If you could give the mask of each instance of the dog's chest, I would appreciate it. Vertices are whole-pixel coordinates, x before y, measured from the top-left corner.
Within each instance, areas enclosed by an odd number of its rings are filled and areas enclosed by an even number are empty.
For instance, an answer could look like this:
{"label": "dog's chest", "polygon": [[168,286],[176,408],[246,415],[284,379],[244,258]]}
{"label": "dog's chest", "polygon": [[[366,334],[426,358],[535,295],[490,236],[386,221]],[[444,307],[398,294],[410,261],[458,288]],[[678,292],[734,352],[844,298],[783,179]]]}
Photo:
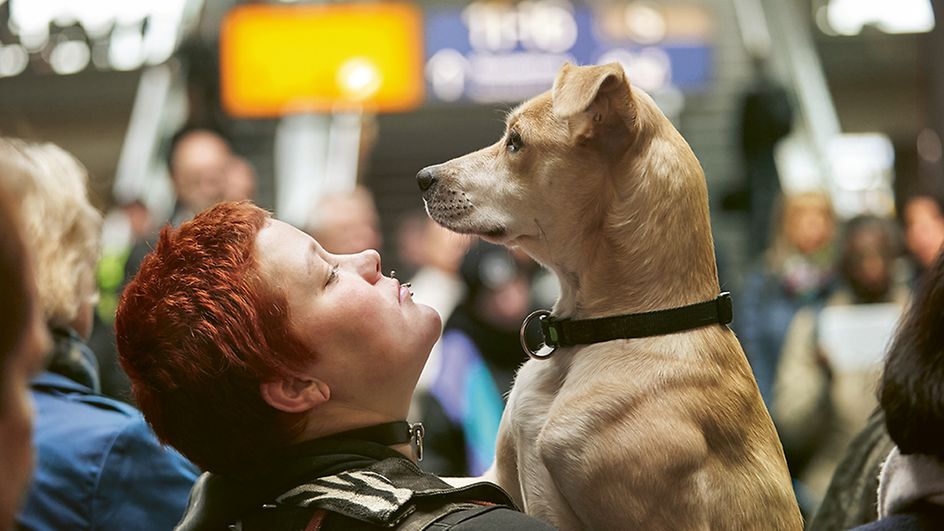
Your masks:
{"label": "dog's chest", "polygon": [[549,410],[562,385],[566,372],[562,370],[557,359],[545,361],[531,360],[522,366],[516,376],[515,383],[509,396],[508,407],[511,411],[511,417],[514,421],[516,435],[530,441],[534,441],[539,433],[547,418]]}
{"label": "dog's chest", "polygon": [[526,363],[519,371],[508,402],[509,413],[505,419],[510,421],[508,426],[504,426],[513,440],[515,464],[501,463],[517,471],[517,478],[522,502],[526,511],[550,521],[557,521],[561,509],[564,505],[541,458],[539,441],[541,432],[548,420],[551,408],[560,389],[565,375],[561,368],[560,360],[544,361],[533,360]]}

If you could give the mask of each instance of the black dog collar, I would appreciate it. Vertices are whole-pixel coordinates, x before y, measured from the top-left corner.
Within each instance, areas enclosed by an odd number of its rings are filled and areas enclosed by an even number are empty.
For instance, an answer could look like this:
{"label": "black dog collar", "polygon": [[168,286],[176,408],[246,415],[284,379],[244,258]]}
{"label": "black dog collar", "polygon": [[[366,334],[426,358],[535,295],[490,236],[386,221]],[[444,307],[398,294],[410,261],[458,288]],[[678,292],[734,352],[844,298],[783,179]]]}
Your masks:
{"label": "black dog collar", "polygon": [[[560,347],[597,343],[620,339],[630,339],[664,335],[716,324],[727,325],[732,321],[733,313],[730,293],[724,292],[715,299],[682,307],[641,313],[582,320],[556,319],[548,310],[539,310],[529,315],[523,323],[520,331],[521,345],[531,358],[538,359],[547,359]],[[536,350],[530,349],[525,340],[525,331],[534,319],[539,319],[544,342],[543,346]]]}

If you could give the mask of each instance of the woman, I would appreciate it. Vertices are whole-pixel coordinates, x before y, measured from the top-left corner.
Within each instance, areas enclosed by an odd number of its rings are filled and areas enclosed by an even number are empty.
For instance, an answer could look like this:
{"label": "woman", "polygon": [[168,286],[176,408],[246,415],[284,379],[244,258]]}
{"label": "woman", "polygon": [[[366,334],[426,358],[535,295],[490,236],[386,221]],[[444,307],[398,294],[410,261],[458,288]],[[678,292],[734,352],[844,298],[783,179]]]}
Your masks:
{"label": "woman", "polygon": [[791,321],[797,311],[804,307],[821,303],[829,294],[833,286],[833,242],[835,230],[835,219],[829,198],[824,192],[812,191],[784,196],[781,210],[775,217],[776,234],[772,246],[766,251],[762,265],[745,275],[740,308],[735,312],[739,319],[734,324],[740,340],[754,372],[760,392],[767,406],[772,409],[776,400],[773,389],[782,348]]}
{"label": "woman", "polygon": [[442,323],[432,308],[414,303],[408,287],[381,273],[380,257],[374,250],[352,255],[331,255],[308,235],[269,216],[249,202],[219,204],[177,229],[164,228],[158,243],[122,296],[115,321],[120,359],[132,381],[136,400],[159,436],[207,471],[191,493],[190,507],[178,529],[219,529],[233,524],[245,529],[330,529],[425,528],[434,521],[446,528],[449,521],[458,529],[547,529],[544,525],[510,509],[512,503],[501,490],[485,483],[457,489],[416,468],[411,441],[421,449],[423,433],[404,422],[414,387]]}
{"label": "woman", "polygon": [[162,448],[137,410],[100,394],[97,360],[85,344],[90,334],[97,295],[94,273],[99,254],[101,216],[88,201],[85,170],[78,161],[57,146],[0,138],[0,158],[8,169],[2,175],[3,182],[19,200],[24,239],[30,242],[41,310],[54,343],[45,371],[31,381],[31,391],[38,410],[33,439],[38,455],[37,465],[25,504],[17,517],[17,526],[27,529],[166,529],[177,521],[185,506],[186,496],[198,473],[192,465],[171,449]]}

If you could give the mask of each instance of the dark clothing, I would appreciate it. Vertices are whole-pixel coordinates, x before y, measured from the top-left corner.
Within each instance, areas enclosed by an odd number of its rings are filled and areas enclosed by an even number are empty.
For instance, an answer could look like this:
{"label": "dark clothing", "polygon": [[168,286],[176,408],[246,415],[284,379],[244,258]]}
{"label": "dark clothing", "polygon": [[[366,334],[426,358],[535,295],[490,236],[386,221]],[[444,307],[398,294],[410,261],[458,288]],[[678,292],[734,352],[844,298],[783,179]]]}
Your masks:
{"label": "dark clothing", "polygon": [[794,315],[803,307],[821,305],[830,295],[834,286],[831,272],[820,264],[825,260],[804,259],[797,262],[810,263],[809,267],[795,267],[794,269],[820,270],[815,273],[794,276],[809,278],[801,288],[795,288],[791,282],[791,273],[785,266],[783,271],[773,271],[764,263],[756,265],[746,274],[732,324],[751,366],[761,395],[768,408],[772,410],[776,399],[773,392],[782,349]]}
{"label": "dark clothing", "polygon": [[782,86],[762,75],[756,83],[743,95],[740,121],[741,143],[749,201],[750,223],[749,227],[751,256],[759,256],[769,244],[770,226],[770,216],[776,197],[782,192],[775,160],[775,148],[780,140],[791,132],[793,115],[789,95]]}
{"label": "dark clothing", "polygon": [[26,501],[16,520],[18,529],[41,530],[127,530],[168,530],[178,521],[186,506],[187,494],[198,474],[197,469],[174,450],[161,445],[139,412],[131,406],[96,393],[98,381],[94,356],[73,332],[55,330],[55,352],[48,370],[37,377],[31,384],[37,414],[33,438],[38,460]]}
{"label": "dark clothing", "polygon": [[855,528],[855,531],[939,531],[944,529],[944,507],[930,502],[920,502],[915,504],[905,512],[891,515],[879,520]]}
{"label": "dark clothing", "polygon": [[882,411],[877,409],[870,418],[866,427],[853,441],[848,448],[844,457],[837,467],[825,496],[816,514],[808,527],[808,531],[821,531],[844,530],[873,521],[877,518],[877,496],[879,484],[879,474],[882,463],[889,454],[894,445],[886,431]]}
{"label": "dark clothing", "polygon": [[421,465],[424,470],[444,476],[479,476],[489,468],[495,459],[495,445],[506,397],[510,391],[516,369],[527,359],[521,348],[518,330],[504,330],[478,317],[473,309],[474,301],[466,301],[456,308],[446,325],[441,341],[442,349],[439,370],[428,390],[419,396],[427,438],[425,458]]}
{"label": "dark clothing", "polygon": [[546,530],[550,527],[515,510],[513,503],[501,489],[488,483],[480,483],[460,488],[453,488],[437,477],[420,471],[413,462],[386,446],[366,441],[338,438],[326,438],[300,444],[286,450],[270,462],[265,471],[247,472],[238,477],[204,474],[193,489],[187,511],[177,531],[219,530],[236,526],[247,531],[255,530],[292,531],[306,529],[313,519],[323,515],[320,530],[425,529],[435,521],[437,529],[475,530],[496,529]]}

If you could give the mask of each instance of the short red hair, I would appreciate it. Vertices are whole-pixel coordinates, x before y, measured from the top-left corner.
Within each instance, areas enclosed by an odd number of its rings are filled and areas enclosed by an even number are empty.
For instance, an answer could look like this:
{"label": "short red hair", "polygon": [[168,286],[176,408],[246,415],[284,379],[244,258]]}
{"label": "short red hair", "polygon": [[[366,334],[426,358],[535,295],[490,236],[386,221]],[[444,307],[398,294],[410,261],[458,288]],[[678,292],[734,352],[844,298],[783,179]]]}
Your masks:
{"label": "short red hair", "polygon": [[116,340],[121,363],[131,380],[136,402],[160,439],[171,445],[203,469],[220,473],[234,473],[264,461],[266,454],[289,442],[294,432],[288,419],[261,399],[260,382],[290,374],[313,355],[289,330],[289,317],[284,297],[270,292],[262,286],[255,261],[255,237],[269,219],[268,213],[247,201],[220,204],[202,213],[176,230],[165,226],[155,249],[144,258],[139,271],[123,292],[116,314]]}

